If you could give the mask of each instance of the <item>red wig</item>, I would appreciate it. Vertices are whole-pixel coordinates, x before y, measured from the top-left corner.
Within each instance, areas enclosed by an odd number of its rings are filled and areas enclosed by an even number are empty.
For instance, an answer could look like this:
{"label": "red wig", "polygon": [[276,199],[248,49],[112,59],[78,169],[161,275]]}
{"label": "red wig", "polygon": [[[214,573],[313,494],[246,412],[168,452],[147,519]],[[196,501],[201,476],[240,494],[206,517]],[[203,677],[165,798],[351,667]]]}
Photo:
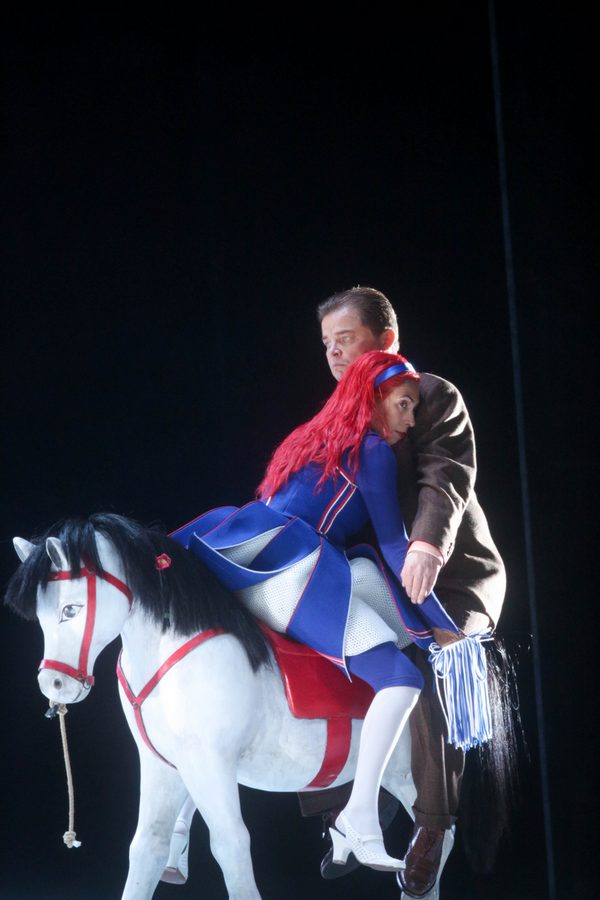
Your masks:
{"label": "red wig", "polygon": [[[277,492],[289,477],[309,463],[314,462],[323,466],[323,472],[318,484],[322,485],[335,471],[340,464],[343,453],[350,448],[349,464],[352,472],[356,471],[359,447],[367,431],[376,423],[382,434],[386,433],[385,421],[378,419],[376,401],[384,398],[396,387],[407,379],[419,382],[419,378],[405,358],[399,355],[377,350],[364,353],[350,365],[334,391],[322,408],[314,417],[291,432],[275,450],[256,493],[259,498],[265,498]],[[399,364],[409,365],[411,370],[378,379],[387,370]],[[375,388],[376,378],[382,383]]]}

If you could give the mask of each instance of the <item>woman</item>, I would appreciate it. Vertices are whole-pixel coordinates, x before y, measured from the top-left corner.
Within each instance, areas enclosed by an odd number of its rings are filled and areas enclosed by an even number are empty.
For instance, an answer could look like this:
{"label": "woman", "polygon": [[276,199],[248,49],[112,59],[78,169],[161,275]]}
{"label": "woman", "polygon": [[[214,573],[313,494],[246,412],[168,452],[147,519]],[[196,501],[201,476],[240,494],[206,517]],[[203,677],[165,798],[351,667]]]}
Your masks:
{"label": "woman", "polygon": [[[376,692],[363,724],[352,794],[331,831],[335,861],[344,862],[352,851],[359,862],[376,869],[397,870],[402,863],[386,854],[376,805],[383,772],[422,687],[422,675],[401,650],[412,640],[427,649],[435,627],[457,635],[457,628],[432,594],[418,608],[410,603],[398,580],[404,561],[408,541],[396,497],[396,465],[392,448],[414,424],[414,411],[419,401],[417,373],[404,357],[380,351],[362,354],[349,368],[321,412],[292,432],[276,449],[257,492],[259,499],[241,508],[214,509],[172,535],[204,560],[227,586],[236,591],[253,612],[269,626],[307,644],[351,675],[356,675],[371,685]],[[386,563],[382,563],[370,547],[348,552],[349,540],[370,520],[374,528]]]}

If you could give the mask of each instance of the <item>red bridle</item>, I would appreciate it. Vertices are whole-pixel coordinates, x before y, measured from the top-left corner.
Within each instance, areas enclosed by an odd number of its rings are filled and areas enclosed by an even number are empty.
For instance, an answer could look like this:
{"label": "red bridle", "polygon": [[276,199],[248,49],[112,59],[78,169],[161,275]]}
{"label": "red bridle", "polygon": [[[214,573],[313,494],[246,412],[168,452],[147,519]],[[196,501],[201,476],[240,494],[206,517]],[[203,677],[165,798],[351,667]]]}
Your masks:
{"label": "red bridle", "polygon": [[[79,577],[87,579],[87,602],[86,619],[77,669],[64,662],[42,658],[38,671],[45,669],[51,669],[65,673],[89,688],[95,683],[94,675],[87,672],[89,656],[96,616],[96,583],[97,579],[103,580],[116,588],[127,597],[130,608],[133,602],[133,594],[125,583],[108,572],[98,573],[87,567],[81,569]],[[70,571],[60,571],[49,575],[49,581],[77,580]]]}

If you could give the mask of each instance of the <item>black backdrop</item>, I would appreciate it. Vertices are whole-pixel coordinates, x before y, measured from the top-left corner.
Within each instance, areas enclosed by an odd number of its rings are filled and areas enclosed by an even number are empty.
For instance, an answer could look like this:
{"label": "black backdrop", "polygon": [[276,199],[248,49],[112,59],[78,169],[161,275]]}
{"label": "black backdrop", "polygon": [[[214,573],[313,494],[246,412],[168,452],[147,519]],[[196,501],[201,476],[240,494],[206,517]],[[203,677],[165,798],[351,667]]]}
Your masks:
{"label": "black backdrop", "polygon": [[[478,436],[479,492],[510,575],[501,632],[517,662],[527,747],[519,761],[522,787],[512,830],[491,876],[476,875],[466,864],[460,840],[446,870],[443,898],[548,897],[531,633],[539,635],[545,710],[544,722],[559,897],[587,897],[591,888],[594,794],[593,643],[582,628],[593,599],[591,553],[594,450],[588,426],[596,361],[591,339],[593,190],[586,149],[593,130],[589,23],[553,5],[542,13],[501,5],[498,26],[516,283],[538,622],[530,620],[501,218],[487,7],[481,2],[466,12],[403,12],[400,21],[356,16],[330,29],[310,14],[215,20],[201,27],[176,18],[110,21],[89,13],[61,20],[51,13],[10,22],[3,35],[3,482],[0,539],[4,583],[15,568],[12,535],[32,536],[63,516],[109,509],[172,529],[212,505],[249,500],[275,442],[313,412],[331,388],[313,309],[329,293],[359,283],[381,288],[401,315],[402,350],[420,369],[437,372],[461,387]],[[2,610],[2,658],[5,712],[1,744],[3,829],[0,892],[1,900],[96,900],[119,897],[136,817],[137,757],[119,709],[113,672],[118,648],[112,645],[97,662],[95,691],[68,716],[75,780],[79,850],[65,850],[66,790],[57,724],[47,722],[35,678],[42,633]],[[392,877],[365,871],[341,882],[325,884],[318,876],[319,822],[300,819],[295,797],[241,790],[262,897],[397,897]],[[156,899],[226,896],[200,820],[194,826],[190,881],[184,889],[160,885]],[[401,815],[390,832],[399,851],[408,831]]]}

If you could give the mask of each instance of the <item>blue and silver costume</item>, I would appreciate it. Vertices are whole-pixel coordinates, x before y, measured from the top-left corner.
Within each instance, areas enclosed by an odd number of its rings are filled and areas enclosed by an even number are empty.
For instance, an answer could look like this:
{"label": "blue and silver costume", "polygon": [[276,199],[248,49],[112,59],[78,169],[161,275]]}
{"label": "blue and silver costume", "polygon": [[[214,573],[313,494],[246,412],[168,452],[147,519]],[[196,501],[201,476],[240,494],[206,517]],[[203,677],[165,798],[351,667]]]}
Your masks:
{"label": "blue and silver costume", "polygon": [[[408,541],[397,499],[395,457],[389,445],[373,431],[368,433],[360,446],[357,472],[351,476],[346,453],[336,474],[317,487],[322,474],[321,465],[309,464],[297,472],[267,501],[254,501],[242,507],[223,507],[209,511],[171,534],[203,560],[229,589],[236,591],[249,608],[266,624],[310,646],[347,671],[359,672],[348,661],[382,644],[391,643],[400,649],[413,641],[426,650],[432,641],[432,626],[458,632],[455,625],[432,592],[419,607],[411,603],[399,581]],[[384,558],[383,562],[367,545],[348,549],[352,538],[371,520]],[[406,676],[394,682],[420,686],[422,679],[416,667],[402,654]]]}

